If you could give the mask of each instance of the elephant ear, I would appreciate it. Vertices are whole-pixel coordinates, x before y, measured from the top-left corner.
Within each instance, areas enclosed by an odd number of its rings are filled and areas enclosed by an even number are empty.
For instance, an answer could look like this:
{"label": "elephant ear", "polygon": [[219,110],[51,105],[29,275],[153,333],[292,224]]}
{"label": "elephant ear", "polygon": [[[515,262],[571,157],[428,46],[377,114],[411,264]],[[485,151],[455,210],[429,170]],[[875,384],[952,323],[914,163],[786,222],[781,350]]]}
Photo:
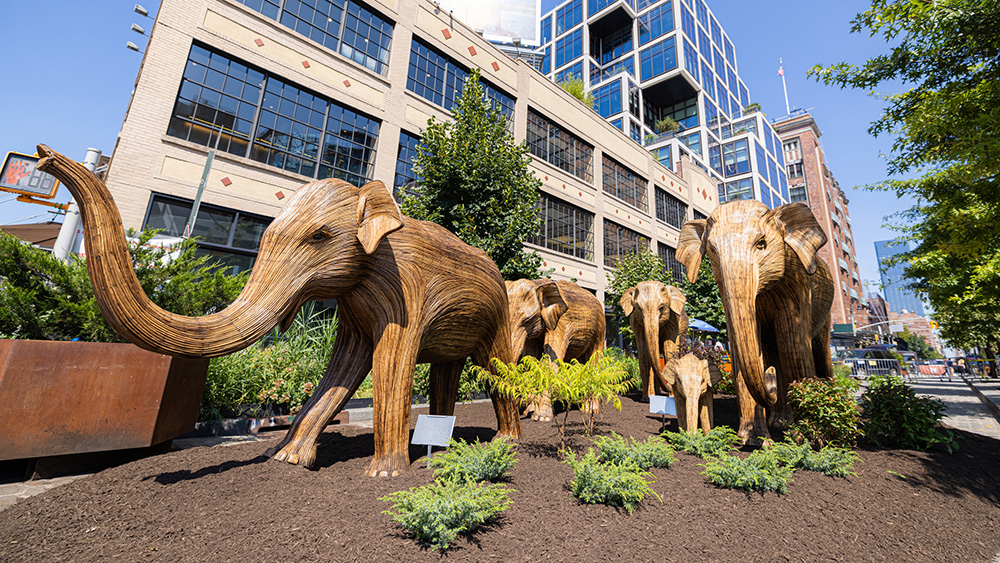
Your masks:
{"label": "elephant ear", "polygon": [[704,370],[703,374],[706,378],[708,385],[713,388],[723,379],[723,373],[719,367],[714,363],[704,359]]}
{"label": "elephant ear", "polygon": [[817,252],[828,240],[825,234],[808,206],[800,202],[780,206],[771,211],[775,220],[784,227],[784,242],[792,248],[810,275],[814,274],[818,266]]}
{"label": "elephant ear", "polygon": [[681,315],[686,304],[686,298],[681,290],[674,286],[666,285],[661,291],[661,295],[665,303],[669,303],[669,309],[675,314],[679,316]]}
{"label": "elephant ear", "polygon": [[666,361],[661,372],[665,383],[668,388],[672,388],[674,386],[678,373],[679,363],[677,359],[671,359]]}
{"label": "elephant ear", "polygon": [[619,302],[623,310],[626,317],[630,317],[632,314],[634,306],[634,301],[637,288],[634,286],[625,290]]}
{"label": "elephant ear", "polygon": [[551,280],[545,280],[535,289],[538,300],[542,319],[547,330],[554,330],[563,314],[569,309],[555,281]]}
{"label": "elephant ear", "polygon": [[385,185],[380,181],[374,181],[366,184],[360,188],[357,213],[358,227],[358,238],[367,254],[372,254],[385,236],[403,226],[403,217],[397,205]]}
{"label": "elephant ear", "polygon": [[701,219],[686,222],[682,226],[676,251],[676,259],[685,266],[688,279],[692,284],[696,282],[704,253],[704,236],[707,230],[707,220]]}

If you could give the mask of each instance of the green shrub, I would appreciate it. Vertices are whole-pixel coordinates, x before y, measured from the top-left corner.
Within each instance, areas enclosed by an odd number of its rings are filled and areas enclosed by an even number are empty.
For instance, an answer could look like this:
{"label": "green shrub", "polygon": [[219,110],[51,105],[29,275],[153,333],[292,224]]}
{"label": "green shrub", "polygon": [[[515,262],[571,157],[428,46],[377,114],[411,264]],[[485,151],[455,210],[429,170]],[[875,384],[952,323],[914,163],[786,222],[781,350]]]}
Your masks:
{"label": "green shrub", "polygon": [[651,481],[647,481],[646,477],[652,478],[652,474],[640,470],[636,465],[629,463],[621,465],[609,463],[601,463],[593,449],[589,447],[587,454],[578,461],[572,450],[563,450],[566,463],[573,469],[575,477],[571,483],[571,490],[574,496],[584,503],[593,504],[602,504],[623,508],[631,514],[647,495],[651,494],[662,501],[657,493],[650,488]]}
{"label": "green shrub", "polygon": [[795,468],[784,465],[769,447],[754,452],[745,459],[728,454],[713,458],[703,465],[706,470],[701,473],[707,476],[710,482],[721,487],[748,490],[763,491],[771,491],[782,494],[787,492],[787,487]]}
{"label": "green shrub", "polygon": [[[459,387],[457,395],[458,401],[467,401],[473,399],[477,394],[485,391],[485,386],[479,381],[478,370],[470,360],[467,360],[460,377]],[[418,364],[415,369],[414,380],[413,395],[421,395],[429,397],[430,393],[430,382],[429,378],[430,364]]]}
{"label": "green shrub", "polygon": [[438,481],[432,484],[393,493],[379,499],[392,504],[392,509],[384,511],[412,537],[421,544],[444,551],[462,533],[470,533],[511,506],[509,495],[513,491],[500,485],[486,485],[474,482]]}
{"label": "green shrub", "polygon": [[497,481],[505,476],[518,460],[510,442],[504,436],[490,442],[480,443],[477,437],[475,444],[469,444],[461,440],[449,440],[447,451],[431,457],[428,465],[434,469],[435,478],[443,480],[482,481]]}
{"label": "green shrub", "polygon": [[957,448],[954,434],[948,429],[939,429],[935,426],[944,418],[945,404],[939,400],[931,397],[920,397],[897,376],[874,376],[869,379],[869,388],[862,397],[862,405],[866,421],[864,426],[866,435],[874,444],[885,447],[896,446],[909,449],[925,450],[936,444],[943,444],[950,452]]}
{"label": "green shrub", "polygon": [[670,443],[679,449],[705,459],[716,457],[727,454],[741,445],[742,441],[734,430],[726,426],[716,426],[706,435],[697,429],[691,431],[669,432],[664,434]]}
{"label": "green shrub", "polygon": [[822,472],[826,475],[837,477],[845,477],[857,475],[851,471],[854,463],[860,459],[858,455],[849,449],[830,446],[826,446],[815,452],[807,443],[799,444],[787,440],[767,447],[780,464],[791,468]]}
{"label": "green shrub", "polygon": [[612,432],[611,437],[601,436],[593,439],[601,461],[618,465],[633,464],[642,470],[647,470],[653,467],[663,468],[670,467],[676,460],[673,449],[662,437],[652,436],[642,442],[636,442],[632,437],[627,441],[621,436]]}
{"label": "green shrub", "polygon": [[201,415],[202,419],[219,417],[223,411],[250,404],[275,404],[293,413],[298,411],[311,394],[325,372],[336,335],[338,322],[336,314],[316,310],[314,303],[310,301],[298,312],[289,330],[282,335],[276,328],[264,338],[243,350],[211,360],[202,399]]}
{"label": "green shrub", "polygon": [[854,447],[857,436],[862,435],[860,414],[857,407],[855,396],[859,383],[852,378],[836,375],[831,379],[810,378],[793,382],[788,388],[788,400],[793,410],[795,420],[789,428],[790,435],[798,442],[804,441],[818,448],[828,445],[843,447]]}
{"label": "green shrub", "polygon": [[609,347],[604,352],[604,356],[613,358],[620,364],[627,374],[627,378],[630,383],[630,389],[641,389],[641,379],[638,358],[616,347]]}

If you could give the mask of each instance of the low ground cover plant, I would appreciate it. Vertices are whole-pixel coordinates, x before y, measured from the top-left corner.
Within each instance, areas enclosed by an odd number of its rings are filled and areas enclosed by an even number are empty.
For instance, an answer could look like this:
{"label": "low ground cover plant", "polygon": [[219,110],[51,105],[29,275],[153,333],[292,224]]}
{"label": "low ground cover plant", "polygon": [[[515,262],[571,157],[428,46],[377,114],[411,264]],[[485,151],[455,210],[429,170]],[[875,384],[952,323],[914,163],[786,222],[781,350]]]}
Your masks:
{"label": "low ground cover plant", "polygon": [[869,379],[869,388],[862,397],[862,406],[865,420],[864,427],[868,439],[877,446],[925,450],[937,444],[943,444],[949,452],[958,449],[952,430],[936,427],[943,418],[946,407],[940,400],[929,397],[918,397],[912,389],[898,376],[874,376]]}
{"label": "low ground cover plant", "polygon": [[704,459],[715,457],[730,453],[743,443],[734,430],[726,426],[715,426],[707,435],[697,429],[691,431],[667,432],[663,434],[670,443],[678,449],[692,454]]}
{"label": "low ground cover plant", "polygon": [[469,481],[439,480],[432,484],[393,493],[379,499],[392,505],[390,509],[382,512],[387,514],[420,544],[444,551],[461,534],[468,534],[499,515],[513,504],[508,495],[513,491],[501,485],[480,483]]}
{"label": "low ground cover plant", "polygon": [[783,464],[773,450],[768,447],[755,451],[746,458],[728,455],[711,458],[702,466],[706,469],[701,473],[707,476],[710,482],[721,487],[765,492],[770,491],[781,494],[787,492],[794,468]]}
{"label": "low ground cover plant", "polygon": [[625,509],[630,515],[647,496],[651,495],[662,501],[659,495],[650,487],[653,477],[651,473],[640,470],[638,466],[630,462],[619,464],[602,462],[592,447],[579,461],[572,450],[564,450],[565,462],[573,469],[574,477],[571,483],[572,494],[582,502],[590,504],[602,504]]}
{"label": "low ground cover plant", "polygon": [[517,461],[517,457],[509,440],[505,436],[488,442],[480,443],[478,439],[472,445],[462,440],[448,440],[448,450],[430,458],[429,465],[434,471],[435,478],[440,480],[463,481],[498,481],[504,478]]}
{"label": "low ground cover plant", "polygon": [[859,456],[850,449],[831,446],[826,446],[817,451],[813,450],[807,443],[800,444],[787,440],[767,447],[778,460],[783,465],[797,469],[822,472],[826,475],[837,477],[847,477],[856,475],[852,470],[854,463],[860,460]]}
{"label": "low ground cover plant", "polygon": [[832,379],[809,378],[793,382],[788,388],[788,399],[794,413],[794,421],[789,428],[789,434],[798,442],[805,442],[817,448],[827,445],[842,447],[854,447],[857,437],[865,434],[861,429],[861,417],[854,397],[860,383],[843,373],[836,373]]}
{"label": "low ground cover plant", "polygon": [[652,436],[643,442],[638,442],[633,438],[626,439],[612,431],[611,436],[599,436],[593,440],[601,462],[622,465],[633,464],[641,470],[647,470],[653,467],[662,468],[668,468],[676,461],[673,448],[662,437]]}

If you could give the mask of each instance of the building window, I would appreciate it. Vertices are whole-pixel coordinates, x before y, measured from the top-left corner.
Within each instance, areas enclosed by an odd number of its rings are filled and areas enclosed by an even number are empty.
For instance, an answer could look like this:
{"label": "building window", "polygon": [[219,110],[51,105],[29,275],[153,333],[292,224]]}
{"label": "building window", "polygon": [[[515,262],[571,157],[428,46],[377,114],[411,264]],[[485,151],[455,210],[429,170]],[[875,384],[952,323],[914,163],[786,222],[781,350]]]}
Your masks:
{"label": "building window", "polygon": [[600,64],[606,64],[616,59],[633,50],[633,38],[631,26],[624,26],[606,36],[591,35],[591,55],[597,59]]}
{"label": "building window", "polygon": [[663,262],[666,271],[671,273],[675,284],[681,283],[685,275],[685,268],[676,258],[676,249],[661,242],[658,245],[658,255]]}
{"label": "building window", "polygon": [[414,194],[414,189],[417,183],[417,178],[412,169],[414,157],[417,155],[417,146],[420,142],[420,137],[410,134],[405,131],[401,131],[400,134],[394,180],[394,197],[399,200],[402,192],[412,195]]}
{"label": "building window", "polygon": [[583,64],[581,60],[575,64],[556,74],[555,81],[557,84],[574,79],[580,79],[582,82],[583,72]]}
{"label": "building window", "polygon": [[692,15],[689,10],[685,9],[682,5],[680,12],[681,11],[682,28],[684,33],[689,37],[697,37],[696,26]]}
{"label": "building window", "polygon": [[[206,255],[217,261],[227,274],[235,275],[253,267],[264,231],[270,225],[272,218],[247,213],[223,207],[202,203],[190,236],[198,238],[196,255]],[[161,229],[164,236],[181,237],[193,206],[193,201],[155,193],[150,202],[143,225],[143,229]]]}
{"label": "building window", "polygon": [[750,172],[750,161],[747,139],[742,139],[737,141],[723,145],[722,155],[723,157],[724,175],[731,176]]}
{"label": "building window", "polygon": [[692,153],[696,154],[700,158],[704,157],[701,150],[701,138],[700,133],[696,132],[689,135],[680,137],[680,141],[691,150]]}
{"label": "building window", "polygon": [[597,65],[591,65],[590,83],[590,87],[594,88],[605,80],[623,71],[635,78],[634,59],[631,55],[615,63],[608,68],[603,69]]}
{"label": "building window", "polygon": [[583,20],[582,5],[582,0],[575,0],[558,9],[556,13],[556,37],[578,25]]}
{"label": "building window", "polygon": [[586,144],[583,140],[553,123],[535,111],[529,111],[527,126],[526,140],[533,155],[559,168],[576,176],[589,183],[593,181],[593,147]]}
{"label": "building window", "polygon": [[613,126],[617,128],[621,131],[623,131],[623,118],[620,117],[610,122]]}
{"label": "building window", "polygon": [[532,244],[588,261],[594,261],[594,234],[593,229],[594,215],[575,206],[543,193],[538,203],[537,211],[542,223],[541,234],[529,240]]}
{"label": "building window", "polygon": [[693,219],[696,220],[703,220],[707,219],[707,215],[695,209],[692,210],[693,214]]}
{"label": "building window", "polygon": [[600,87],[594,93],[595,106],[599,114],[603,117],[608,117],[620,113],[622,109],[621,80],[617,80]]}
{"label": "building window", "polygon": [[723,170],[721,160],[721,147],[718,145],[714,145],[709,147],[709,164],[714,170],[720,174],[723,174]]}
{"label": "building window", "polygon": [[676,121],[681,125],[681,131],[699,126],[698,113],[698,98],[696,96],[683,101],[663,108],[663,114],[670,117]]}
{"label": "building window", "polygon": [[588,5],[588,15],[591,16],[596,14],[602,10],[606,7],[612,4],[616,0],[589,0]]}
{"label": "building window", "polygon": [[766,180],[770,183],[772,179],[769,179],[767,165],[767,157],[762,145],[758,142],[754,142],[756,155],[756,171]]}
{"label": "building window", "polygon": [[737,66],[736,63],[734,48],[728,37],[724,39],[725,56],[727,60],[734,68]]}
{"label": "building window", "polygon": [[644,252],[649,249],[650,239],[632,230],[605,219],[604,224],[604,265],[611,267],[615,267],[620,259],[624,258],[627,254]]}
{"label": "building window", "polygon": [[739,83],[739,95],[741,104],[744,108],[749,105],[750,101],[747,87],[746,87],[741,80]]}
{"label": "building window", "polygon": [[637,174],[605,155],[603,159],[603,190],[644,212],[648,212],[648,203],[646,195],[647,181]]}
{"label": "building window", "polygon": [[701,65],[701,73],[702,83],[706,92],[711,99],[717,100],[714,84],[713,74],[710,68],[706,62],[702,60]]}
{"label": "building window", "polygon": [[542,19],[540,26],[540,43],[543,45],[547,43],[551,40],[552,36],[552,17],[547,16]]}
{"label": "building window", "polygon": [[542,74],[547,75],[551,72],[551,47],[545,47],[543,54],[540,71]]}
{"label": "building window", "polygon": [[752,179],[749,178],[736,181],[720,184],[719,189],[720,202],[726,202],[736,200],[747,200],[754,199],[754,193]]}
{"label": "building window", "polygon": [[699,65],[699,58],[697,52],[691,43],[685,40],[684,43],[685,68],[694,78],[698,82],[700,82]]}
{"label": "building window", "polygon": [[559,68],[571,61],[582,56],[582,28],[579,28],[562,39],[556,41],[555,67]]}
{"label": "building window", "polygon": [[680,230],[687,217],[687,205],[679,199],[657,187],[655,188],[656,206],[656,218],[663,222]]}
{"label": "building window", "polygon": [[710,60],[711,58],[711,44],[707,35],[704,30],[698,28],[698,36],[699,50],[702,56]]}
{"label": "building window", "polygon": [[765,204],[769,208],[773,207],[772,203],[771,192],[769,188],[763,183],[759,183],[760,195],[760,201]]}
{"label": "building window", "polygon": [[[715,73],[720,76],[718,77],[725,78],[726,73],[724,60],[719,50],[717,49],[713,49],[713,57],[715,69]],[[721,88],[720,90],[720,98],[722,95]]]}
{"label": "building window", "polygon": [[709,15],[707,6],[703,0],[697,0],[696,11],[698,20],[705,29],[709,29]]}
{"label": "building window", "polygon": [[806,186],[802,183],[801,185],[795,186],[790,189],[789,196],[789,203],[798,202],[804,202],[808,204],[808,198]]}
{"label": "building window", "polygon": [[371,11],[365,6],[356,2],[343,0],[238,0],[249,7],[273,19],[279,20],[281,24],[309,38],[355,62],[380,74],[386,71],[391,45],[393,23]]}
{"label": "building window", "polygon": [[340,178],[359,186],[371,179],[380,124],[376,120],[254,69],[197,45],[193,45],[168,130],[169,135],[243,156],[292,172],[315,178]]}
{"label": "building window", "polygon": [[[797,138],[784,142],[782,146],[786,163],[787,162],[795,163],[802,160],[802,153],[799,139]],[[801,173],[797,175],[801,176]],[[792,176],[794,175],[790,174],[788,175]]]}
{"label": "building window", "polygon": [[653,150],[654,155],[661,164],[667,168],[673,170],[672,165],[672,145],[667,145]]}
{"label": "building window", "polygon": [[638,18],[639,42],[640,46],[644,45],[674,29],[673,16],[672,1],[668,0]]}
{"label": "building window", "polygon": [[634,120],[630,120],[631,126],[631,139],[641,146],[643,145],[643,134],[642,129],[640,124]]}
{"label": "building window", "polygon": [[[466,70],[452,60],[421,41],[414,38],[413,42],[406,86],[408,90],[450,111],[462,93],[469,74]],[[480,80],[486,96],[495,108],[512,120],[515,100],[484,80]]]}

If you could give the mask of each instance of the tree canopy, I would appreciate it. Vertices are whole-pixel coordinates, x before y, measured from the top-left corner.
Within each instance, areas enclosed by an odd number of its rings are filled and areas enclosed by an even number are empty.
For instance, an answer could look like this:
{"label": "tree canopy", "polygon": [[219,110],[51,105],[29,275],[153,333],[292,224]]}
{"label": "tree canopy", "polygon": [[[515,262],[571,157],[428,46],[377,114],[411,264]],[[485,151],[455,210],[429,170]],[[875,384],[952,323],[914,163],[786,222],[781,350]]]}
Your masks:
{"label": "tree canopy", "polygon": [[452,109],[453,122],[439,122],[432,117],[424,131],[413,162],[413,171],[418,179],[412,194],[402,195],[402,211],[410,217],[432,221],[448,229],[469,245],[483,249],[497,265],[505,280],[536,279],[542,259],[538,253],[524,251],[523,242],[539,233],[540,222],[536,209],[539,198],[538,188],[541,183],[529,168],[528,145],[515,143],[506,116],[485,97],[477,68],[470,73],[462,94]]}
{"label": "tree canopy", "polygon": [[882,96],[886,102],[883,115],[868,128],[873,136],[893,135],[895,139],[888,160],[889,176],[914,176],[910,179],[891,178],[867,187],[915,197],[919,204],[897,216],[895,228],[913,243],[911,251],[897,257],[908,265],[904,273],[914,281],[913,288],[927,297],[942,328],[942,336],[955,345],[995,342],[1000,331],[996,305],[1000,298],[1000,231],[993,227],[1000,219],[1000,32],[1000,2],[996,0],[873,0],[870,8],[853,19],[851,32],[883,37],[892,48],[858,65],[845,62],[812,68],[809,73],[824,83],[871,92],[878,88],[896,88],[903,83],[904,92]]}

